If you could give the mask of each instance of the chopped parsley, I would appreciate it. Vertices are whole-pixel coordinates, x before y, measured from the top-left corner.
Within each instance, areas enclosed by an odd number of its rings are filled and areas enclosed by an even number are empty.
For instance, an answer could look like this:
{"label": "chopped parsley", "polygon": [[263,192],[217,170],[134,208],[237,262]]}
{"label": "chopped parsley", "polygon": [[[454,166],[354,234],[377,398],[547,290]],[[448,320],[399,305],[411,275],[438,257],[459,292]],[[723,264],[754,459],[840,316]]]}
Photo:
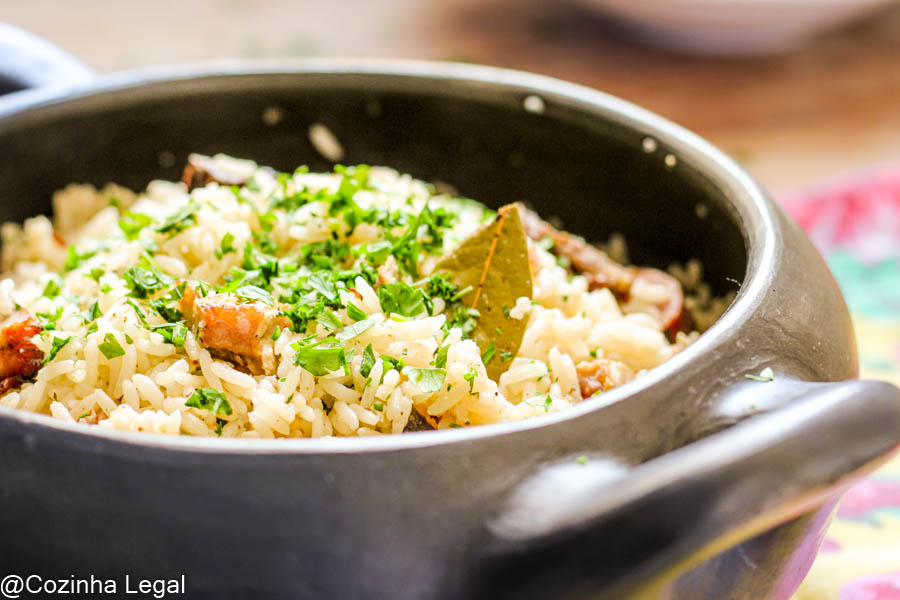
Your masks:
{"label": "chopped parsley", "polygon": [[416,368],[407,366],[403,368],[403,374],[407,376],[423,393],[431,393],[440,391],[446,375],[446,370],[442,368],[428,369]]}
{"label": "chopped parsley", "polygon": [[487,348],[482,356],[482,360],[485,365],[489,364],[496,354],[496,349],[495,345],[493,341],[491,341]]}
{"label": "chopped parsley", "polygon": [[325,309],[317,315],[317,320],[327,331],[334,331],[342,328],[343,325],[339,317],[330,309]]}
{"label": "chopped parsley", "polygon": [[237,288],[234,292],[237,296],[246,300],[255,301],[261,301],[269,305],[274,305],[275,302],[271,294],[265,290],[255,285],[247,285]]}
{"label": "chopped parsley", "polygon": [[63,315],[63,307],[58,306],[53,313],[36,313],[36,316],[43,320],[42,325],[45,330],[56,330],[57,322]]}
{"label": "chopped parsley", "polygon": [[365,320],[356,322],[346,327],[338,334],[338,338],[342,341],[347,341],[363,333],[375,325],[376,320],[373,316]]}
{"label": "chopped parsley", "polygon": [[175,282],[171,277],[161,271],[149,255],[145,253],[142,257],[141,263],[130,268],[123,274],[123,278],[130,291],[130,295],[137,298],[147,298]]}
{"label": "chopped parsley", "polygon": [[323,345],[328,339],[320,341],[304,344],[298,342],[292,345],[296,352],[294,362],[316,376],[322,376],[342,368],[346,365],[346,353],[343,346]]}
{"label": "chopped parsley", "polygon": [[450,298],[450,302],[455,302],[459,300],[467,295],[475,289],[471,286],[466,286],[468,287],[464,288]]}
{"label": "chopped parsley", "polygon": [[449,343],[438,348],[435,358],[432,364],[437,368],[445,368],[447,361],[447,357],[449,349]]}
{"label": "chopped parsley", "polygon": [[160,334],[165,341],[177,347],[183,347],[187,338],[188,329],[183,321],[176,321],[178,322],[164,324],[153,327],[152,331]]}
{"label": "chopped parsley", "polygon": [[125,355],[125,351],[120,343],[112,333],[107,333],[104,338],[104,341],[98,345],[98,347],[105,357],[110,360],[117,357]]}
{"label": "chopped parsley", "polygon": [[126,211],[118,221],[119,228],[121,229],[127,240],[135,240],[139,235],[141,230],[154,222],[153,218],[147,215]]}
{"label": "chopped parsley", "polygon": [[368,377],[375,364],[376,359],[373,348],[371,343],[366,346],[366,347],[363,353],[363,358],[360,367],[360,372],[363,377]]}
{"label": "chopped parsley", "polygon": [[453,327],[458,327],[466,337],[474,330],[477,325],[477,319],[481,316],[479,311],[475,308],[467,307],[460,303],[456,303],[453,307],[449,315],[445,324],[445,329],[448,330]]}
{"label": "chopped parsley", "polygon": [[189,226],[196,224],[196,218],[195,214],[201,206],[191,201],[163,221],[155,230],[160,233],[168,233],[172,235],[181,232]]}
{"label": "chopped parsley", "polygon": [[88,323],[94,321],[101,316],[101,312],[97,301],[94,301],[87,310],[85,314],[85,318]]}
{"label": "chopped parsley", "polygon": [[392,313],[407,317],[414,317],[425,311],[425,295],[423,291],[403,282],[386,283],[378,289],[378,294],[380,305],[385,313]]}
{"label": "chopped parsley", "polygon": [[224,394],[212,388],[200,388],[195,390],[185,403],[185,406],[197,408],[210,411],[214,414],[220,414],[231,415],[233,411],[231,406]]}
{"label": "chopped parsley", "polygon": [[79,253],[74,246],[69,246],[67,250],[67,257],[64,266],[64,272],[68,272],[77,268],[86,260],[92,257],[96,254],[96,251],[90,251],[82,253]]}
{"label": "chopped parsley", "polygon": [[52,341],[52,345],[50,351],[47,356],[43,359],[42,365],[46,365],[54,359],[58,353],[71,339],[71,337],[59,338],[54,336]]}
{"label": "chopped parsley", "polygon": [[214,253],[217,259],[221,259],[224,255],[237,251],[233,245],[234,239],[234,235],[229,232],[224,235],[219,247]]}
{"label": "chopped parsley", "polygon": [[382,355],[381,358],[384,364],[384,371],[386,374],[388,370],[394,369],[398,371],[402,371],[403,367],[405,366],[405,362],[401,359],[399,359],[385,355]]}
{"label": "chopped parsley", "polygon": [[463,377],[469,384],[469,393],[474,395],[474,380],[478,373],[476,368],[472,367]]}
{"label": "chopped parsley", "polygon": [[[456,287],[449,280],[447,275],[443,273],[435,273],[426,280],[425,286],[425,290],[431,298],[439,297],[449,303],[458,299],[456,292]],[[471,290],[471,286],[467,289]]]}
{"label": "chopped parsley", "polygon": [[51,278],[46,284],[42,293],[43,296],[52,299],[59,295],[61,288],[59,280],[55,278]]}
{"label": "chopped parsley", "polygon": [[549,412],[552,405],[553,400],[548,393],[543,399],[540,399],[536,402],[534,399],[530,400],[526,400],[525,403],[539,408],[544,408],[545,412]]}
{"label": "chopped parsley", "polygon": [[347,315],[355,321],[360,321],[364,320],[368,318],[368,314],[360,308],[358,307],[351,301],[347,303]]}

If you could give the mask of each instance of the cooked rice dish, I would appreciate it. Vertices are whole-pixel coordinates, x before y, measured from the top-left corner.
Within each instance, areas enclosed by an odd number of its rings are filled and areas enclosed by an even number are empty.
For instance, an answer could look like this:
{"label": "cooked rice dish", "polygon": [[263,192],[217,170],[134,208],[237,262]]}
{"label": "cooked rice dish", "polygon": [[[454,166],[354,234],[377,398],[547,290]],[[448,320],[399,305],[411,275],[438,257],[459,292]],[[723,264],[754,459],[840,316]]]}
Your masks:
{"label": "cooked rice dish", "polygon": [[[54,220],[41,216],[2,227],[2,278],[0,288],[0,404],[104,428],[200,436],[272,438],[372,435],[469,426],[536,417],[562,410],[638,377],[685,348],[728,302],[714,303],[707,288],[685,299],[680,281],[658,270],[622,266],[607,253],[549,225],[522,206],[511,205],[495,212],[472,200],[437,193],[433,186],[383,167],[337,167],[332,173],[279,173],[249,161],[192,155],[182,182],[153,181],[141,195],[111,184],[102,190],[74,184],[54,195]],[[698,265],[690,264],[677,275],[699,280]]]}

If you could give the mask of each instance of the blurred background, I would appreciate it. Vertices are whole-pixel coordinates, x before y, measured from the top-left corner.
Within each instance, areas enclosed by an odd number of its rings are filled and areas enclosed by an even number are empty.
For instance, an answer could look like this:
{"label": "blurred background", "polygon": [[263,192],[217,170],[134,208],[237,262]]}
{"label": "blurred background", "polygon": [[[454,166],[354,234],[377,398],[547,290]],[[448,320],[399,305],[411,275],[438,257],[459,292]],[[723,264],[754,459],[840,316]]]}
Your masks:
{"label": "blurred background", "polygon": [[[101,72],[215,58],[263,58],[329,56],[397,57],[472,62],[532,71],[584,84],[640,104],[700,134],[734,157],[764,184],[818,244],[846,295],[858,333],[862,376],[900,382],[900,2],[888,0],[335,0],[157,0],[150,2],[113,1],[0,0],[0,20],[47,38]],[[900,458],[850,490],[797,600],[900,600]]]}
{"label": "blurred background", "polygon": [[[226,57],[379,56],[465,61],[522,69],[582,83],[641,104],[701,134],[738,159],[770,189],[794,188],[836,173],[900,158],[900,3],[868,0],[455,0],[158,0],[151,2],[30,0],[26,2],[1,1],[0,19],[47,38],[104,72],[156,64]],[[664,46],[663,52],[643,42]]]}

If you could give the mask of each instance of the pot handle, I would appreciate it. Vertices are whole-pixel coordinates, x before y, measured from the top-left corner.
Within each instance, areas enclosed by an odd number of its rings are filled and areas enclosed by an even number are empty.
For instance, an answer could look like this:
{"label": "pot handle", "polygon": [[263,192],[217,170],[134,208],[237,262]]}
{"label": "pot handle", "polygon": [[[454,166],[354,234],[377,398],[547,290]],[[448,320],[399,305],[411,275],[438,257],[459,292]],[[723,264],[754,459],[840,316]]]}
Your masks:
{"label": "pot handle", "polygon": [[5,23],[0,23],[0,95],[25,89],[52,86],[80,86],[88,83],[96,77],[95,72],[78,59],[44,39]]}
{"label": "pot handle", "polygon": [[[472,597],[499,598],[585,598],[666,597],[678,576],[709,559],[768,530],[836,499],[856,479],[875,468],[900,446],[900,390],[888,383],[855,380],[833,383],[777,381],[764,384],[773,396],[795,397],[787,406],[750,418],[726,430],[652,460],[618,477],[583,489],[570,500],[556,488],[550,497],[561,504],[552,511],[561,517],[554,524],[538,512],[522,510],[521,501],[505,515],[527,515],[520,519],[498,518],[490,525],[477,570]],[[566,477],[561,473],[549,479],[556,485]],[[576,474],[571,460],[563,471]],[[546,508],[549,494],[540,494]]]}

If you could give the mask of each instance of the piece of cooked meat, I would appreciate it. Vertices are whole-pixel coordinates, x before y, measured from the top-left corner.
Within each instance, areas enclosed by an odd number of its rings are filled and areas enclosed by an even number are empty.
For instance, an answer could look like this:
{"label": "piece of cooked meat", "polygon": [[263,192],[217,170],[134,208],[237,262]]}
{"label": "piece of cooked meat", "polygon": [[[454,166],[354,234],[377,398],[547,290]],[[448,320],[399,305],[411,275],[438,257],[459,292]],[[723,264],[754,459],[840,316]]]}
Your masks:
{"label": "piece of cooked meat", "polygon": [[684,296],[682,287],[678,280],[666,273],[657,269],[649,268],[639,268],[636,273],[632,287],[643,284],[663,287],[666,292],[666,298],[655,305],[659,311],[660,321],[665,331],[673,338],[678,331],[689,332],[692,328],[690,313],[684,309]]}
{"label": "piece of cooked meat", "polygon": [[437,429],[437,424],[434,418],[426,413],[420,412],[418,408],[414,408],[411,412],[406,426],[404,427],[403,432],[428,431]]}
{"label": "piece of cooked meat", "polygon": [[608,288],[619,294],[627,294],[634,277],[634,269],[623,266],[610,258],[606,253],[587,242],[582,238],[557,229],[542,219],[534,212],[520,206],[524,229],[527,236],[536,241],[549,237],[553,242],[552,253],[569,259],[573,268],[587,279],[590,289]]}
{"label": "piece of cooked meat", "polygon": [[187,185],[188,191],[205,186],[213,182],[225,185],[235,185],[240,186],[246,184],[249,178],[246,174],[233,171],[225,168],[213,158],[205,155],[193,153],[189,155],[181,180]]}
{"label": "piece of cooked meat", "polygon": [[606,253],[590,244],[582,238],[557,229],[542,219],[532,211],[520,206],[524,228],[527,236],[536,241],[549,237],[553,242],[552,253],[558,256],[563,256],[568,258],[574,270],[586,278],[590,289],[608,288],[622,299],[627,299],[635,282],[639,280],[643,283],[664,286],[668,293],[668,300],[657,305],[660,312],[660,320],[663,330],[671,335],[689,325],[687,317],[683,310],[683,293],[680,283],[674,277],[658,269],[629,267],[623,266],[609,257]]}
{"label": "piece of cooked meat", "polygon": [[27,310],[18,310],[9,317],[0,328],[0,395],[4,394],[11,389],[18,387],[26,380],[34,376],[41,367],[44,356],[43,352],[32,343],[31,339],[44,330]]}
{"label": "piece of cooked meat", "polygon": [[581,362],[576,366],[582,398],[586,399],[601,391],[605,391],[629,381],[635,377],[633,371],[623,363],[605,358],[599,358],[592,361]]}
{"label": "piece of cooked meat", "polygon": [[273,374],[276,366],[271,341],[271,333],[276,325],[285,326],[289,323],[285,318],[278,316],[278,311],[262,302],[248,302],[232,294],[224,293],[214,294],[199,298],[193,288],[186,286],[181,303],[181,309],[189,325],[198,329],[198,341],[216,356],[230,361],[253,374]]}

